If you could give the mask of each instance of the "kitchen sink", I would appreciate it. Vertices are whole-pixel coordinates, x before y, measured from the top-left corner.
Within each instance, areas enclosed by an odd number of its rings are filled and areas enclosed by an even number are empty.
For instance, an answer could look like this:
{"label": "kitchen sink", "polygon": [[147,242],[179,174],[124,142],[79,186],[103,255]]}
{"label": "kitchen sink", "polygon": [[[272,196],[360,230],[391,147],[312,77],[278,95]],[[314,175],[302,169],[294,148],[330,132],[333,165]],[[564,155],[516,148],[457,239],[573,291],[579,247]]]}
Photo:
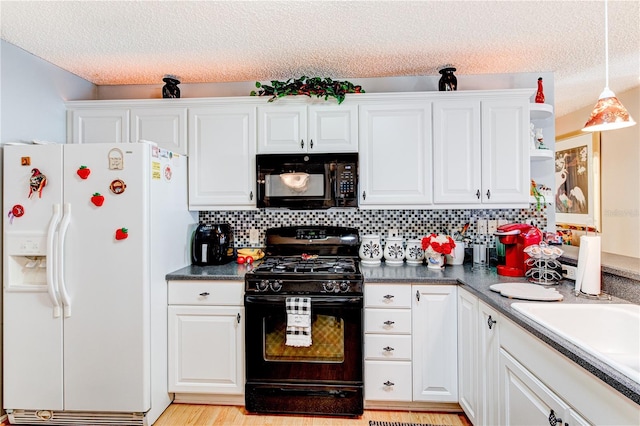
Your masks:
{"label": "kitchen sink", "polygon": [[640,305],[630,304],[559,304],[537,303],[512,303],[512,308],[564,338],[640,384]]}

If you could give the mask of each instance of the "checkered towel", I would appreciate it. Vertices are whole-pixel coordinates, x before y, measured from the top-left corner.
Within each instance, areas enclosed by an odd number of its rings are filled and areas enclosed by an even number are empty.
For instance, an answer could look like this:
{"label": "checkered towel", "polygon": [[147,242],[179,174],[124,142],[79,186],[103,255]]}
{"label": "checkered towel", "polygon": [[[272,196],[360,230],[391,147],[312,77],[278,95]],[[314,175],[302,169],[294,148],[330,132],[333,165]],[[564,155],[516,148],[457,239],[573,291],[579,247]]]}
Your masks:
{"label": "checkered towel", "polygon": [[306,347],[311,346],[312,342],[311,335],[311,299],[307,297],[286,297],[287,324],[286,331],[286,339],[285,343],[287,346]]}

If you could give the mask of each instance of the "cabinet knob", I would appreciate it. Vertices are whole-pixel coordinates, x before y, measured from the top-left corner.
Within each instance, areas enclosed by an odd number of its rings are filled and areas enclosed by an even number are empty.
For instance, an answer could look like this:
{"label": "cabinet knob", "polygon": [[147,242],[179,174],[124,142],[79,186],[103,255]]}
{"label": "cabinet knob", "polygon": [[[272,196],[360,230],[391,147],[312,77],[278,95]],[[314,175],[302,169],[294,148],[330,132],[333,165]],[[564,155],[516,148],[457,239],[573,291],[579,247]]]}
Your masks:
{"label": "cabinet knob", "polygon": [[389,320],[388,320],[383,323],[387,326],[390,326],[394,324],[396,322]]}
{"label": "cabinet knob", "polygon": [[477,198],[479,199],[481,198],[481,194],[479,188],[476,193]]}
{"label": "cabinet knob", "polygon": [[199,294],[200,296],[205,297],[209,296],[211,294],[208,292],[203,292]]}
{"label": "cabinet knob", "polygon": [[562,424],[562,420],[561,418],[557,418],[552,408],[550,411],[550,413],[548,418],[550,426],[555,426],[559,423],[561,426]]}
{"label": "cabinet knob", "polygon": [[382,349],[387,352],[395,351],[394,350],[394,348],[389,346],[385,347]]}
{"label": "cabinet knob", "polygon": [[496,324],[497,321],[493,320],[491,315],[489,315],[487,322],[489,329],[492,329],[493,325]]}
{"label": "cabinet knob", "polygon": [[393,386],[396,384],[392,382],[391,382],[387,380],[387,381],[382,384],[387,387]]}
{"label": "cabinet knob", "polygon": [[241,318],[241,316],[239,312],[237,315],[237,323],[240,324]]}
{"label": "cabinet knob", "polygon": [[314,146],[313,141],[311,138],[310,143],[310,148],[313,149],[313,144]]}
{"label": "cabinet knob", "polygon": [[416,292],[416,299],[419,303],[420,299],[420,293],[418,289]]}
{"label": "cabinet knob", "polygon": [[487,195],[487,199],[491,199],[489,198],[491,197],[490,190],[487,190],[487,194],[485,195]]}
{"label": "cabinet knob", "polygon": [[366,191],[363,191],[362,197],[363,195],[363,200],[366,200]]}
{"label": "cabinet knob", "polygon": [[250,200],[254,199],[253,198],[253,191],[250,191]]}
{"label": "cabinet knob", "polygon": [[300,142],[301,149],[304,149],[304,142],[302,138],[301,140],[301,144]]}

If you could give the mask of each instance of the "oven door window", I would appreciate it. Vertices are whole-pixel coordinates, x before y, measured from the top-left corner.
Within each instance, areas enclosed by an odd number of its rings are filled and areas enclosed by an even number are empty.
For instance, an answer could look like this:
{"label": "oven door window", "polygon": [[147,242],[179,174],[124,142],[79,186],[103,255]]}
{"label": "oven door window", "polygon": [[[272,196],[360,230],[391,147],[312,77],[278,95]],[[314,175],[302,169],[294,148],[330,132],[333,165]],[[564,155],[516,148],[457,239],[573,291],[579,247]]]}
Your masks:
{"label": "oven door window", "polygon": [[264,361],[281,362],[299,361],[307,362],[342,363],[344,359],[344,344],[345,336],[343,319],[335,316],[318,314],[312,314],[311,329],[312,344],[308,347],[287,346],[285,342],[286,334],[286,315],[274,315],[263,318],[263,357]]}

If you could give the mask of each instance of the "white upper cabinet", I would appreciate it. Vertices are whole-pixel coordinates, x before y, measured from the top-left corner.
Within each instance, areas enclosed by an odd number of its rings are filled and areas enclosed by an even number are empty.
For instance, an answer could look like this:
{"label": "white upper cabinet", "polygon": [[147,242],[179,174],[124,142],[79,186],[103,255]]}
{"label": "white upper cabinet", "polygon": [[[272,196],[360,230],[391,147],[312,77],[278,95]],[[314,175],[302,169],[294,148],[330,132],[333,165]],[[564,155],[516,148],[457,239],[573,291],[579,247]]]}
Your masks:
{"label": "white upper cabinet", "polygon": [[434,203],[439,205],[470,206],[485,204],[495,207],[499,205],[528,205],[530,182],[529,147],[529,113],[528,90],[512,90],[492,94],[464,95],[456,99],[448,98],[434,101],[433,109],[434,129]]}
{"label": "white upper cabinet", "polygon": [[279,100],[274,103],[258,107],[258,153],[321,153],[358,152],[357,106],[331,103],[319,105],[308,105],[285,100]]}
{"label": "white upper cabinet", "polygon": [[69,143],[125,143],[129,142],[129,110],[126,108],[80,108],[70,110],[68,114],[69,118],[69,122],[67,128],[67,138]]}
{"label": "white upper cabinet", "polygon": [[156,143],[162,148],[181,154],[187,154],[187,108],[183,107],[164,107],[160,108],[132,108],[130,112],[131,120],[131,142],[137,142],[141,140],[148,140]]}
{"label": "white upper cabinet", "polygon": [[399,101],[395,98],[361,105],[359,116],[360,142],[359,146],[360,172],[360,190],[359,205],[363,208],[408,208],[425,207],[432,203],[432,187],[431,104],[423,98]]}
{"label": "white upper cabinet", "polygon": [[227,104],[220,104],[189,109],[189,210],[246,209],[256,208],[255,195],[256,178],[255,173],[255,107],[250,105],[244,106],[231,106]]}
{"label": "white upper cabinet", "polygon": [[187,107],[155,102],[127,101],[80,101],[68,103],[67,143],[136,143],[141,140],[154,141],[161,148],[185,155],[187,154]]}

